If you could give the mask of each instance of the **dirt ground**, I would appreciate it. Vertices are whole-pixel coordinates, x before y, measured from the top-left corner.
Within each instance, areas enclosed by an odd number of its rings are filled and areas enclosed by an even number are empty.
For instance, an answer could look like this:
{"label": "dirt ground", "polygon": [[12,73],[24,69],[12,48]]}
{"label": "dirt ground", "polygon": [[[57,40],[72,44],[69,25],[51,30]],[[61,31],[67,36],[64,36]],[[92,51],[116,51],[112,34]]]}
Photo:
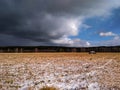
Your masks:
{"label": "dirt ground", "polygon": [[39,90],[44,86],[51,86],[56,88],[60,90],[120,90],[120,53],[98,53],[94,54],[82,53],[1,53],[0,56],[0,90]]}

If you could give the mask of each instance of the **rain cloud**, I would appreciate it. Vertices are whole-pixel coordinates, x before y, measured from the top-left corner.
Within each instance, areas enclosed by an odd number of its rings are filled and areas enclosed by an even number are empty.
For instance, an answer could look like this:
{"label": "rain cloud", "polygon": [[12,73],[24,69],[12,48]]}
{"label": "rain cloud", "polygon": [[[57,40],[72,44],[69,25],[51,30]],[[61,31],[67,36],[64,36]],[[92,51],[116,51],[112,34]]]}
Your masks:
{"label": "rain cloud", "polygon": [[88,46],[91,44],[87,41],[76,38],[72,39],[71,36],[73,37],[78,35],[80,31],[83,24],[82,24],[85,19],[88,18],[95,16],[99,17],[103,17],[111,15],[111,10],[120,6],[119,0],[0,0],[0,44],[1,46],[6,45],[52,45],[58,45],[77,46]]}

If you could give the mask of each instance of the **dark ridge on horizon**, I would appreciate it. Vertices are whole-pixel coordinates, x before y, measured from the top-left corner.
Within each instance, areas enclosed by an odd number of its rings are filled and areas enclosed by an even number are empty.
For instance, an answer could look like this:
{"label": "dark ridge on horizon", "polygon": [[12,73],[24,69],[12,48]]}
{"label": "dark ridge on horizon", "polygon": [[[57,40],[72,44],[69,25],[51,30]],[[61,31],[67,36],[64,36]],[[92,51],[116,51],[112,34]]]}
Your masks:
{"label": "dark ridge on horizon", "polygon": [[91,47],[73,47],[59,46],[3,46],[5,47],[0,47],[0,53],[25,53],[40,52],[88,52],[92,51],[99,52],[120,52],[120,46],[105,46]]}

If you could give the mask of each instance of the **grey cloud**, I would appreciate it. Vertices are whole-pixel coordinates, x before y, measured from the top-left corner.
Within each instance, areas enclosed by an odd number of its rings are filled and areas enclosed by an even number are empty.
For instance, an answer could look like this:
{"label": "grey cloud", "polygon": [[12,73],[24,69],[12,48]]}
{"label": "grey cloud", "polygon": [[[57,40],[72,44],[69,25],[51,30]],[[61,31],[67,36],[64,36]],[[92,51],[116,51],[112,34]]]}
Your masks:
{"label": "grey cloud", "polygon": [[[119,0],[73,0],[0,0],[0,35],[1,33],[0,45],[8,45],[11,43],[5,43],[8,42],[14,42],[12,43],[14,46],[15,42],[19,45],[21,45],[21,43],[24,45],[32,43],[32,42],[36,44],[48,44],[52,45],[56,44],[57,46],[57,43],[53,42],[54,40],[65,39],[62,37],[66,36],[67,38],[70,36],[76,36],[79,32],[79,28],[81,24],[83,19],[94,16],[101,16],[108,15],[113,8],[116,8],[120,6],[119,1]],[[22,40],[22,42],[21,41],[19,40]],[[6,34],[6,38],[5,36]],[[9,37],[9,41],[8,39]]]}

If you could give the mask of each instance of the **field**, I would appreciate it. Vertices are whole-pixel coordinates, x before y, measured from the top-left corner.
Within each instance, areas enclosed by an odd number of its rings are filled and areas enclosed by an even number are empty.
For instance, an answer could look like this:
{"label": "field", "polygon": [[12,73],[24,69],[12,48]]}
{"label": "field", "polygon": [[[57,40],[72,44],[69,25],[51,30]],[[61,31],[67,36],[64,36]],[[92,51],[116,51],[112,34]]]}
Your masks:
{"label": "field", "polygon": [[46,90],[41,88],[45,87],[51,87],[51,89],[45,89],[48,90],[120,90],[120,53],[99,53],[95,54],[81,53],[1,53],[0,56],[0,90]]}

